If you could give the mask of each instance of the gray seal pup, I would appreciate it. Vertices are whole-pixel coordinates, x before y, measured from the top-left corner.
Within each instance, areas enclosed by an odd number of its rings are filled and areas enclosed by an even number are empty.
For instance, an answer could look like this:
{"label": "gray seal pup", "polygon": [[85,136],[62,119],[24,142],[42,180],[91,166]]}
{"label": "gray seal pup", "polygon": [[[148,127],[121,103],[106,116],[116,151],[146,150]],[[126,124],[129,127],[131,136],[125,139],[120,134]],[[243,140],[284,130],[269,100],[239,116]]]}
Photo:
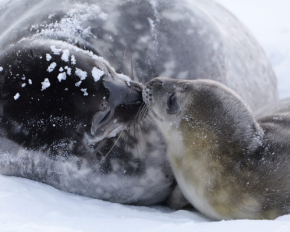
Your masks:
{"label": "gray seal pup", "polygon": [[94,198],[127,204],[146,205],[161,203],[167,199],[176,184],[170,165],[166,158],[167,146],[154,120],[148,120],[142,124],[138,124],[137,112],[142,109],[141,85],[128,79],[135,76],[139,82],[146,82],[159,75],[181,79],[209,78],[223,83],[239,93],[250,106],[256,109],[276,100],[276,78],[264,53],[256,41],[237,19],[217,3],[205,0],[184,1],[176,0],[80,0],[2,0],[0,4],[0,119],[0,173],[27,178],[45,183],[62,190]]}
{"label": "gray seal pup", "polygon": [[290,98],[260,111],[256,119],[246,103],[237,94],[225,86],[217,82],[209,80],[201,80],[183,81],[165,78],[156,78],[147,83],[143,93],[143,99],[154,113],[158,125],[167,141],[168,147],[167,155],[169,159],[179,186],[186,199],[201,212],[213,219],[219,220],[226,219],[274,219],[290,212],[290,118]]}

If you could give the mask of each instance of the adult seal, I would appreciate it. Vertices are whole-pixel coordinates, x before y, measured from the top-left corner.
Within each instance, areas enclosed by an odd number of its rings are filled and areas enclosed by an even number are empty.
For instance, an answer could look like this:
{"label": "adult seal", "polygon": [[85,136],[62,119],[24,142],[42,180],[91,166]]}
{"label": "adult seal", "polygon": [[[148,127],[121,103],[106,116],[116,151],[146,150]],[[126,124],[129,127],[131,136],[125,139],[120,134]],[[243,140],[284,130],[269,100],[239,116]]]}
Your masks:
{"label": "adult seal", "polygon": [[153,112],[157,119],[157,123],[168,143],[168,156],[179,186],[189,202],[208,217],[218,220],[225,219],[273,219],[290,212],[290,159],[289,155],[290,149],[289,141],[290,137],[290,99],[278,103],[263,110],[256,118],[242,99],[234,92],[225,86],[215,81],[206,80],[181,81],[164,78],[157,78],[152,80],[147,84],[143,94],[144,99]]}
{"label": "adult seal", "polygon": [[59,0],[3,0],[0,4],[0,88],[1,146],[0,173],[7,175],[19,176],[43,182],[63,190],[87,196],[120,203],[147,205],[165,202],[176,183],[166,156],[167,147],[153,119],[140,124],[137,115],[145,113],[142,110],[141,86],[127,78],[136,76],[140,82],[146,82],[159,75],[181,79],[191,79],[204,78],[220,81],[239,93],[250,106],[257,109],[270,102],[274,101],[276,96],[276,81],[272,70],[261,48],[238,20],[219,5],[211,1],[183,1],[171,0],[167,1],[127,0],[123,1],[111,0],[106,1],[96,0],[77,1]]}

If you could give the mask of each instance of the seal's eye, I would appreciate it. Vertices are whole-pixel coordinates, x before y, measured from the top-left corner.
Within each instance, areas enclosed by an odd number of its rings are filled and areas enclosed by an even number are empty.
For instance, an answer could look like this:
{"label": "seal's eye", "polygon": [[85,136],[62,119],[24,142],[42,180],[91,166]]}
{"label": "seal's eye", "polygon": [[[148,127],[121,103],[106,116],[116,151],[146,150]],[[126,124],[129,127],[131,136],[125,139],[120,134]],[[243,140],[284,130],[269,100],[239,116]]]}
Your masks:
{"label": "seal's eye", "polygon": [[169,96],[167,103],[167,105],[169,109],[166,111],[171,114],[177,113],[176,112],[178,108],[177,103],[177,98],[175,94],[173,94]]}
{"label": "seal's eye", "polygon": [[172,108],[176,103],[176,96],[173,94],[169,96],[171,97],[168,98],[168,100],[167,104],[169,108]]}

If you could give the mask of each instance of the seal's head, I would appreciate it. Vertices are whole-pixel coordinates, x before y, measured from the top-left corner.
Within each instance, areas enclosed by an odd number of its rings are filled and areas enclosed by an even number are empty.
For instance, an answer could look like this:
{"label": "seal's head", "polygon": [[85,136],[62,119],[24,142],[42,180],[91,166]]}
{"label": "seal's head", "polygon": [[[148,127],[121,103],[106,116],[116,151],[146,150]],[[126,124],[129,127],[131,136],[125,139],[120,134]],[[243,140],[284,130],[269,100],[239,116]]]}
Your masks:
{"label": "seal's head", "polygon": [[[143,91],[143,99],[156,116],[158,125],[167,141],[168,147],[167,155],[169,159],[179,186],[187,199],[199,210],[212,218],[219,219],[242,218],[257,218],[262,217],[256,210],[261,206],[261,202],[256,198],[247,194],[252,190],[246,185],[256,177],[252,173],[252,163],[248,166],[242,162],[248,162],[262,144],[261,140],[263,132],[249,109],[236,93],[217,82],[206,80],[180,81],[166,78],[156,78],[147,83]],[[240,170],[241,164],[246,170]]]}
{"label": "seal's head", "polygon": [[163,121],[172,123],[176,125],[180,123],[181,118],[184,113],[182,110],[188,103],[188,99],[185,93],[188,87],[188,83],[179,80],[161,77],[155,78],[146,84],[142,94],[144,102],[152,109],[154,114],[159,120],[159,121]]}
{"label": "seal's head", "polygon": [[[143,90],[143,99],[149,108],[152,109],[153,113],[158,120],[161,127],[169,131],[177,130],[181,132],[183,141],[187,141],[188,135],[197,133],[199,134],[206,130],[214,131],[213,134],[219,134],[230,138],[242,147],[251,151],[256,143],[253,139],[253,131],[261,131],[250,110],[239,96],[228,88],[217,82],[209,80],[178,80],[169,78],[159,77],[148,82]],[[235,128],[229,129],[229,125]]]}
{"label": "seal's head", "polygon": [[0,56],[4,64],[0,64],[3,70],[0,74],[1,82],[1,125],[9,138],[28,148],[47,147],[53,144],[66,141],[74,144],[78,141],[85,141],[92,146],[106,138],[114,137],[129,125],[142,104],[142,86],[132,81],[124,75],[116,73],[106,60],[90,52],[60,41],[46,40],[25,40],[13,46]]}

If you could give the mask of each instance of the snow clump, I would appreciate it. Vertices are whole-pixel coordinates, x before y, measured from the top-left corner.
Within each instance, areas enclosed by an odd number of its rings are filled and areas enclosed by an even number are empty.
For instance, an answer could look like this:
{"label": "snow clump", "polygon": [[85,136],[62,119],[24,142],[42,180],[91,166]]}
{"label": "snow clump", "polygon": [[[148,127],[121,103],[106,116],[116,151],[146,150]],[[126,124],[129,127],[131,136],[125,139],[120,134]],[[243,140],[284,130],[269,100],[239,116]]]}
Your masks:
{"label": "snow clump", "polygon": [[104,72],[103,71],[98,69],[99,68],[94,67],[92,70],[92,75],[94,79],[95,82],[99,81],[100,79],[104,74]]}
{"label": "snow clump", "polygon": [[41,81],[42,87],[41,91],[42,91],[48,88],[48,86],[49,88],[51,84],[50,83],[48,78],[44,78],[46,79],[42,82]]}

